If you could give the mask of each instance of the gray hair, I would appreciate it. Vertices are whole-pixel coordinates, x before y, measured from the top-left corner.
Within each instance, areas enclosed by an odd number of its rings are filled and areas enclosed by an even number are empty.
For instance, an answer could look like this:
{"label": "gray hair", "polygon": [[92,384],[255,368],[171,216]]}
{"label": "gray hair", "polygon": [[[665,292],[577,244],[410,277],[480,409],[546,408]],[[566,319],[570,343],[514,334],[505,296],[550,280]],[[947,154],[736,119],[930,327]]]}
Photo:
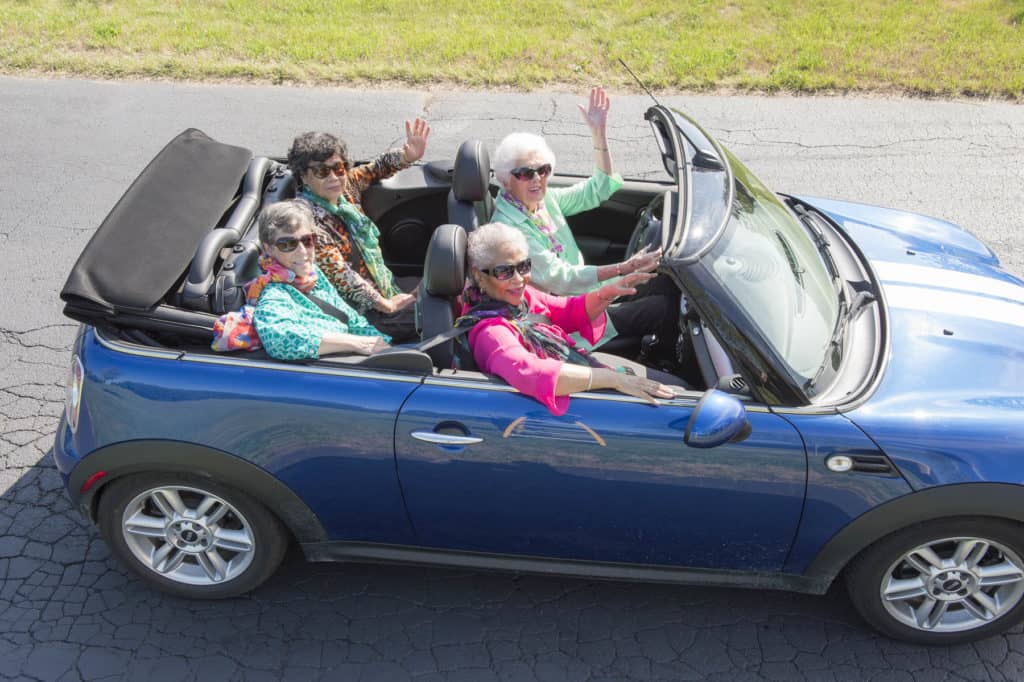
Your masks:
{"label": "gray hair", "polygon": [[307,225],[311,230],[314,226],[312,212],[304,202],[293,200],[273,204],[263,209],[258,218],[258,234],[260,243],[266,248],[273,244],[280,233],[293,233],[302,227]]}
{"label": "gray hair", "polygon": [[534,155],[540,156],[544,163],[550,164],[554,170],[556,160],[554,154],[542,136],[525,132],[518,132],[507,135],[499,144],[494,155],[492,165],[496,178],[503,187],[509,183],[512,170],[528,157]]}
{"label": "gray hair", "polygon": [[528,246],[525,236],[515,228],[503,223],[495,222],[480,226],[468,235],[467,248],[467,266],[479,269],[483,267],[490,267],[496,252],[501,245],[508,244],[519,249],[524,253],[529,253]]}

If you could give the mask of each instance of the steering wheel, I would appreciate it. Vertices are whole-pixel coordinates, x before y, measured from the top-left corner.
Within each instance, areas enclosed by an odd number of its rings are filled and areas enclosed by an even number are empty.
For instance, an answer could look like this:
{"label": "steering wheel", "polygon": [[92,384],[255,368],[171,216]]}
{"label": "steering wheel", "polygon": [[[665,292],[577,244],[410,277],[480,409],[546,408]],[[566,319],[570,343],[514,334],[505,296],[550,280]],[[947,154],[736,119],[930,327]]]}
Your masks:
{"label": "steering wheel", "polygon": [[664,220],[663,212],[665,206],[673,206],[671,189],[666,192],[653,198],[649,204],[641,212],[640,217],[632,233],[626,249],[624,260],[627,260],[646,246],[653,250],[661,246],[664,242],[663,234],[665,224],[671,224],[671,220]]}
{"label": "steering wheel", "polygon": [[[672,196],[672,191],[668,190],[664,193],[653,198],[641,212],[639,220],[632,233],[625,252],[624,262],[646,246],[653,250],[661,246],[664,242],[663,234],[666,222],[671,226],[671,214],[665,222],[664,210],[665,206],[673,207]],[[644,296],[650,283],[644,283],[636,286],[637,292],[631,299]]]}

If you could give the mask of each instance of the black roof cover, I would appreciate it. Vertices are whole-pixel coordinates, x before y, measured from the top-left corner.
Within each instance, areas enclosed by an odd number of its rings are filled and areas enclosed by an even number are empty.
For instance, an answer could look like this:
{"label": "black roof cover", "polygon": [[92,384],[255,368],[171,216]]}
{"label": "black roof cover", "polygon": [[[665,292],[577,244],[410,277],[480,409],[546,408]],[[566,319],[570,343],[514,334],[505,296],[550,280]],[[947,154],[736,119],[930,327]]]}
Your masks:
{"label": "black roof cover", "polygon": [[61,298],[70,303],[99,308],[107,313],[149,310],[158,303],[186,270],[203,235],[215,227],[239,191],[240,182],[253,155],[250,150],[216,142],[199,130],[188,129],[177,136],[155,157],[128,189],[96,231],[73,268],[61,293]]}

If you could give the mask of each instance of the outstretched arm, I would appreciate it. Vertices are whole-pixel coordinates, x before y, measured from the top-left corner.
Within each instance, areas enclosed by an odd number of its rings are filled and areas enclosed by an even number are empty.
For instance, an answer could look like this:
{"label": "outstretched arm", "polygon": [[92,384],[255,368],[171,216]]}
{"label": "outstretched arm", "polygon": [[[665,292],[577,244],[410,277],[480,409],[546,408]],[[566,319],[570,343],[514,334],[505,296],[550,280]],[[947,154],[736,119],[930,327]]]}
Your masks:
{"label": "outstretched arm", "polygon": [[596,87],[591,90],[588,106],[577,105],[591,131],[595,162],[596,166],[609,175],[613,174],[612,163],[607,137],[607,118],[610,105],[610,100],[602,87]]}

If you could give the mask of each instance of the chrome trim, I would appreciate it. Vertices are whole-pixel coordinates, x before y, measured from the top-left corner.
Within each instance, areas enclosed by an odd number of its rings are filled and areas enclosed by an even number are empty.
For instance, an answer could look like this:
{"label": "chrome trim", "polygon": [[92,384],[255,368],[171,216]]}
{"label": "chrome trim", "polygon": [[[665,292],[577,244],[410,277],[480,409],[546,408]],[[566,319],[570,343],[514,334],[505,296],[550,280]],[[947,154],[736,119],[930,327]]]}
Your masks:
{"label": "chrome trim", "polygon": [[96,327],[92,327],[96,339],[100,345],[109,350],[129,355],[159,359],[178,360],[184,353],[181,351],[175,351],[152,348],[128,343],[118,339],[107,338],[102,330]]}
{"label": "chrome trim", "polygon": [[471,436],[460,436],[429,431],[415,431],[410,433],[411,437],[421,441],[441,445],[470,445],[483,442],[483,438]]}
{"label": "chrome trim", "polygon": [[323,375],[341,376],[407,383],[421,383],[424,377],[419,375],[403,375],[384,373],[378,371],[305,365],[297,365],[257,360],[249,360],[237,358],[191,355],[184,351],[171,351],[140,346],[117,339],[111,339],[104,336],[100,329],[94,328],[96,338],[100,344],[109,350],[136,356],[158,359],[165,359],[204,364],[209,364]]}
{"label": "chrome trim", "polygon": [[[461,379],[432,376],[405,376],[364,370],[321,367],[304,365],[290,365],[272,362],[222,357],[191,355],[183,351],[170,351],[145,347],[105,337],[100,329],[93,328],[97,341],[108,350],[143,357],[176,360],[206,364],[213,364],[325,375],[333,375],[377,379],[434,386],[447,386],[466,389],[503,392],[518,392],[513,386],[472,379]],[[647,403],[641,399],[618,393],[584,393],[573,394],[574,398],[603,401]],[[703,391],[692,391],[693,395],[660,400],[659,404],[677,407],[695,406]],[[768,406],[748,403],[747,398],[739,397],[748,412],[764,413],[773,412]]]}

